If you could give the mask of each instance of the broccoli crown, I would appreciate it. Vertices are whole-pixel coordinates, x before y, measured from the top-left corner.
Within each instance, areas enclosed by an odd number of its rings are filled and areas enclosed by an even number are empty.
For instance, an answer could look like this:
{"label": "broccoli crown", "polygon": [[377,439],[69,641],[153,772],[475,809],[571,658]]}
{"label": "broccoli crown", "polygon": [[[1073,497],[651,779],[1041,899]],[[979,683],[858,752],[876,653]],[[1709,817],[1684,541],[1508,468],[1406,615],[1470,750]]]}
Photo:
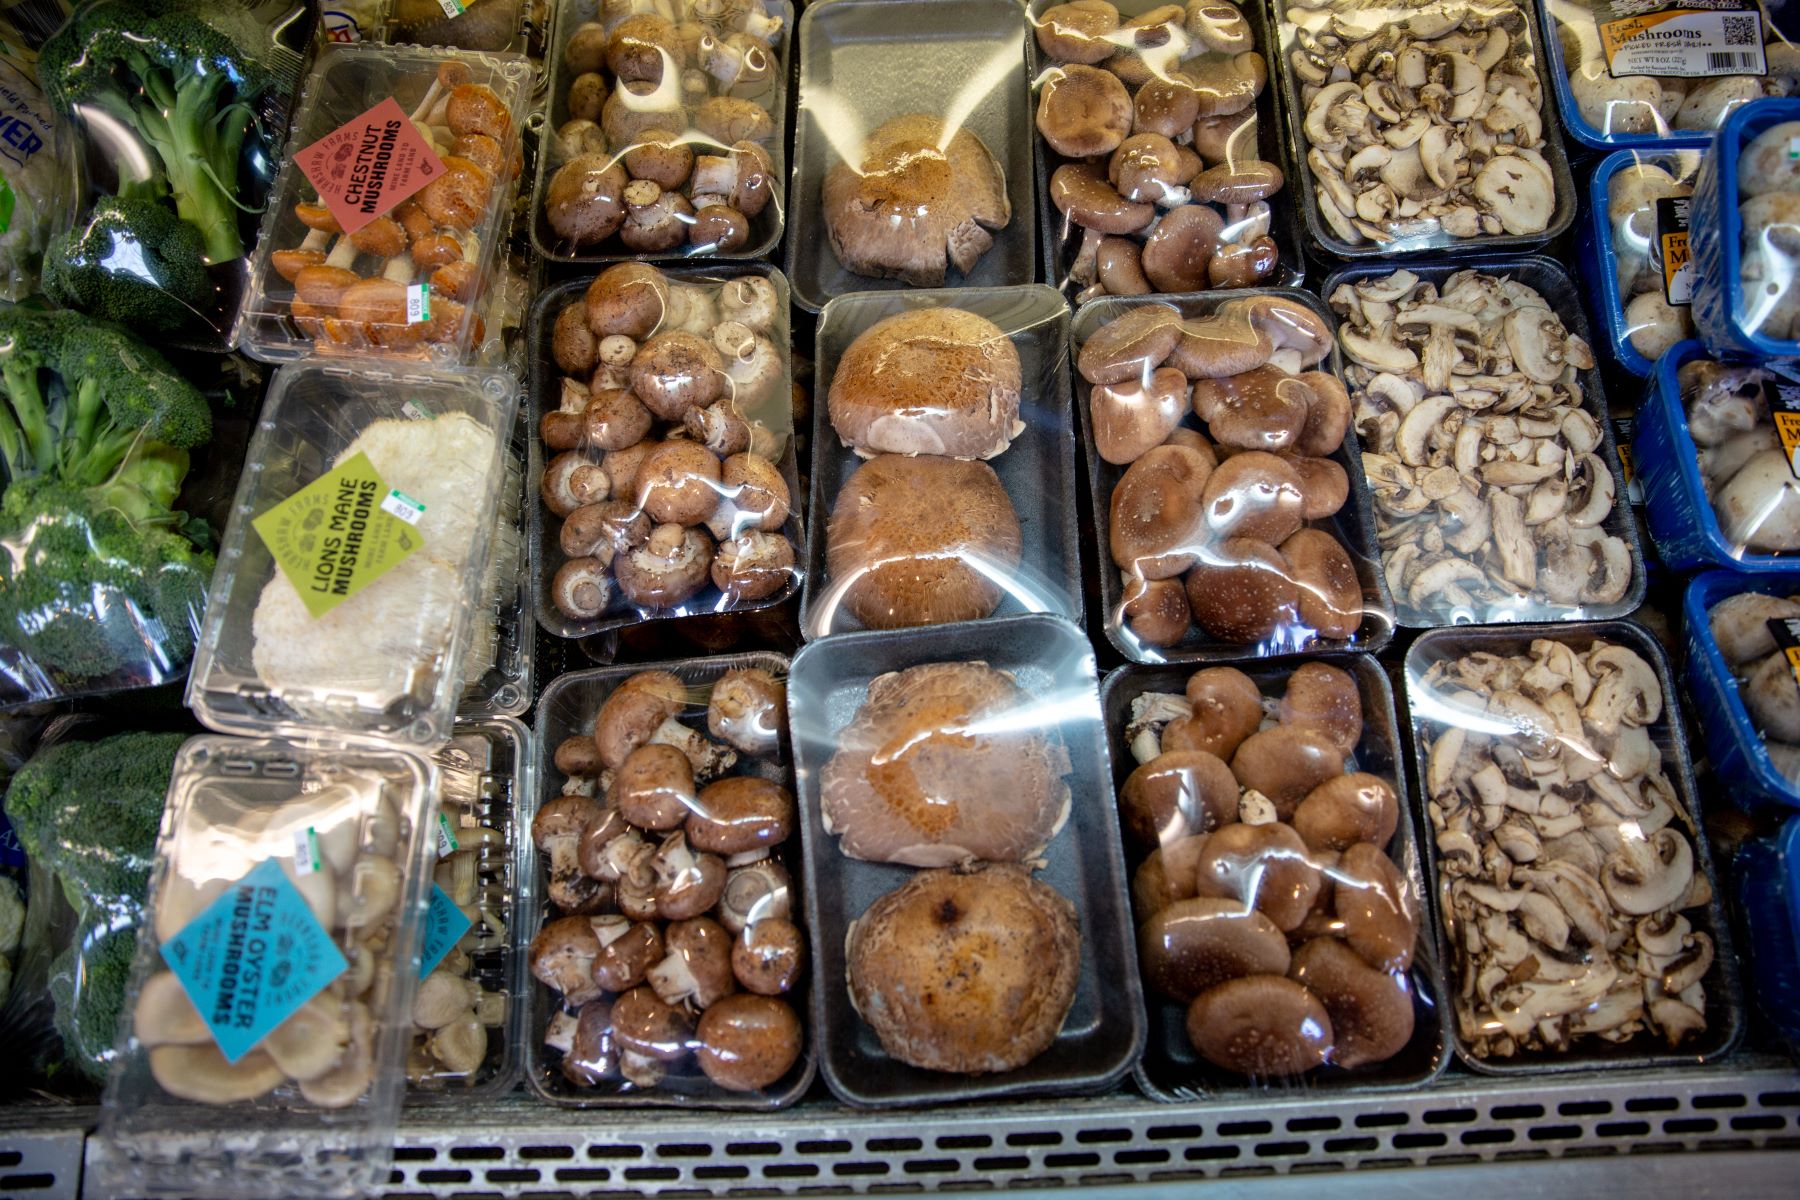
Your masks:
{"label": "broccoli crown", "polygon": [[54,1007],[54,1023],[63,1041],[66,1060],[97,1083],[104,1083],[115,1051],[117,1031],[137,944],[137,919],[84,922],[77,928],[75,940],[53,963],[49,990]]}
{"label": "broccoli crown", "polygon": [[210,300],[213,288],[204,266],[205,246],[199,231],[155,200],[101,197],[85,222],[53,241],[44,257],[43,290],[48,296],[103,319],[154,332],[171,332],[185,327]]}

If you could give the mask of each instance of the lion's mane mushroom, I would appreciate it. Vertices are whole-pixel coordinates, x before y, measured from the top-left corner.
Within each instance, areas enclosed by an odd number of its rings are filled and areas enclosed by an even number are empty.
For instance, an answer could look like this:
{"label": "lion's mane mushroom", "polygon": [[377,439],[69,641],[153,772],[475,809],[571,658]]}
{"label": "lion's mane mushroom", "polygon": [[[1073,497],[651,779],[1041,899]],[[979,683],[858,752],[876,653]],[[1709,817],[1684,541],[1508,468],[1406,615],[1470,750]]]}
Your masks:
{"label": "lion's mane mushroom", "polygon": [[924,870],[872,904],[851,926],[846,939],[846,975],[851,1002],[891,1056],[915,1068],[963,1074],[982,1074],[1014,1070],[1042,1054],[1054,1041],[1073,1002],[1079,970],[1080,933],[1072,903],[1017,864],[974,863],[951,869]]}
{"label": "lion's mane mushroom", "polygon": [[1022,382],[1019,354],[1008,335],[990,320],[963,309],[944,307],[911,310],[883,319],[858,335],[841,357],[830,384],[827,406],[833,426],[844,443],[865,457],[881,454],[926,454],[986,459],[999,455],[1025,427],[1018,415]]}
{"label": "lion's mane mushroom", "polygon": [[888,121],[868,135],[858,163],[839,162],[828,172],[821,192],[830,247],[847,270],[860,274],[901,279],[914,286],[935,287],[943,284],[947,261],[967,276],[993,243],[992,232],[1005,228],[1013,216],[1003,174],[987,147],[967,127],[948,131],[940,117],[912,113]]}
{"label": "lion's mane mushroom", "polygon": [[927,664],[880,676],[870,683],[867,698],[839,738],[839,748],[821,772],[821,815],[826,830],[839,836],[842,853],[854,858],[927,867],[946,866],[969,859],[1003,862],[1026,862],[1040,853],[1067,820],[1071,799],[1068,752],[1059,742],[1033,731],[1010,729],[982,730],[983,721],[1020,709],[1029,700],[1010,675],[979,662]]}
{"label": "lion's mane mushroom", "polygon": [[834,505],[827,532],[827,570],[845,606],[858,621],[869,628],[895,628],[981,618],[993,613],[1004,593],[990,576],[1006,577],[1019,563],[1023,536],[1012,503],[994,471],[984,463],[929,456],[880,455],[863,464],[846,481]]}

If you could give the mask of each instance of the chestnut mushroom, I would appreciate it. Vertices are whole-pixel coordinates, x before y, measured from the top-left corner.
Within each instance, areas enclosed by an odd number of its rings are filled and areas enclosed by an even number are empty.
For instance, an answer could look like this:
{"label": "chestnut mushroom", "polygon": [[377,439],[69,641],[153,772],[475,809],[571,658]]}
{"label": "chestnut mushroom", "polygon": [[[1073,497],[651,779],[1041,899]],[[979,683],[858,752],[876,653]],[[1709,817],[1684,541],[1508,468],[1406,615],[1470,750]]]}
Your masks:
{"label": "chestnut mushroom", "polygon": [[533,976],[541,983],[561,993],[565,1004],[577,1007],[599,997],[601,990],[593,978],[593,964],[600,951],[600,943],[593,927],[593,919],[586,916],[566,916],[546,923],[534,938],[529,949],[528,960]]}
{"label": "chestnut mushroom", "polygon": [[675,829],[685,821],[696,803],[695,784],[691,765],[686,755],[676,746],[651,742],[634,749],[617,769],[607,796],[608,801],[627,822],[642,829],[664,831]]}
{"label": "chestnut mushroom", "polygon": [[717,502],[706,522],[709,529],[719,541],[727,541],[746,532],[779,530],[788,519],[791,499],[787,483],[774,463],[758,454],[743,452],[726,458],[720,472]]}
{"label": "chestnut mushroom", "polygon": [[689,1004],[698,1009],[705,1009],[736,989],[731,967],[732,936],[717,922],[708,917],[700,916],[670,923],[664,931],[665,958],[647,972],[648,983],[659,999],[670,1005]]}
{"label": "chestnut mushroom", "polygon": [[702,791],[686,821],[687,838],[694,847],[710,853],[733,856],[779,845],[791,834],[795,818],[794,796],[778,783],[757,776],[733,776],[713,782]]}
{"label": "chestnut mushroom", "polygon": [[767,599],[795,579],[795,552],[792,544],[783,534],[749,531],[719,545],[710,570],[712,581],[729,603],[735,605]]}
{"label": "chestnut mushroom", "polygon": [[789,991],[799,982],[805,961],[805,941],[800,929],[789,920],[772,918],[750,923],[738,934],[732,950],[732,969],[737,982],[748,991],[763,995],[780,995]]}
{"label": "chestnut mushroom", "polygon": [[545,189],[545,216],[554,233],[577,248],[597,244],[614,235],[624,222],[626,212],[622,195],[630,180],[624,167],[611,155],[603,152],[579,155],[559,167]]}
{"label": "chestnut mushroom", "polygon": [[722,895],[728,873],[723,860],[715,854],[697,853],[690,848],[685,834],[678,831],[666,838],[651,861],[657,884],[656,906],[660,917],[668,920],[681,921],[696,917],[712,909]]}
{"label": "chestnut mushroom", "polygon": [[563,615],[573,620],[591,620],[606,611],[611,595],[611,578],[607,564],[597,557],[583,556],[566,560],[554,574],[550,587],[551,602]]}
{"label": "chestnut mushroom", "polygon": [[[683,1058],[693,1049],[693,1022],[686,1012],[661,1000],[649,985],[641,985],[624,993],[613,1002],[612,1011],[614,1040],[623,1052],[656,1063],[671,1063]],[[656,1082],[660,1082],[661,1071],[646,1071]]]}
{"label": "chestnut mushroom", "polygon": [[714,543],[703,529],[670,523],[657,526],[643,545],[620,554],[614,561],[615,581],[623,595],[636,606],[648,609],[674,608],[697,594],[709,582]]}
{"label": "chestnut mushroom", "polygon": [[608,916],[593,919],[593,928],[601,949],[592,962],[591,975],[596,986],[609,993],[622,993],[642,984],[650,968],[662,960],[665,954],[660,928],[653,922],[635,922],[623,916]]}
{"label": "chestnut mushroom", "polygon": [[705,522],[719,504],[722,490],[720,463],[716,456],[702,445],[689,441],[669,441],[647,455],[640,466],[635,479],[637,503],[657,524],[696,525]]}
{"label": "chestnut mushroom", "polygon": [[766,669],[752,667],[733,667],[714,683],[708,702],[707,727],[711,735],[751,755],[771,755],[777,750],[786,715],[785,684]]}
{"label": "chestnut mushroom", "polygon": [[728,1091],[747,1092],[772,1087],[787,1074],[801,1055],[803,1043],[801,1022],[789,1004],[767,995],[741,994],[726,997],[708,1008],[697,1025],[696,1060],[709,1080]]}
{"label": "chestnut mushroom", "polygon": [[532,836],[538,851],[547,857],[548,897],[561,912],[573,914],[595,911],[604,899],[599,882],[586,877],[580,869],[579,846],[581,835],[588,825],[602,815],[602,807],[590,797],[578,795],[559,795],[543,805],[533,819]]}
{"label": "chestnut mushroom", "polygon": [[596,717],[594,735],[601,759],[607,769],[618,770],[634,750],[648,742],[668,723],[681,713],[687,702],[686,686],[678,676],[669,671],[645,671],[631,676],[606,697]]}
{"label": "chestnut mushroom", "polygon": [[793,903],[790,878],[785,868],[771,857],[731,869],[728,873],[725,888],[715,915],[729,932],[740,934],[750,926],[766,920],[786,920],[791,918]]}
{"label": "chestnut mushroom", "polygon": [[574,1025],[559,1068],[564,1077],[578,1087],[594,1087],[618,1072],[618,1054],[612,1038],[612,1017],[611,1004],[602,998],[583,1005],[574,1019]]}
{"label": "chestnut mushroom", "polygon": [[641,346],[630,364],[631,387],[638,397],[659,419],[679,422],[691,408],[710,406],[724,394],[726,382],[722,361],[710,342],[695,334],[680,329],[654,335]]}
{"label": "chestnut mushroom", "polygon": [[587,325],[596,337],[620,335],[639,341],[649,337],[662,322],[669,305],[670,295],[666,277],[654,267],[638,263],[620,263],[605,269],[590,285],[584,296]]}

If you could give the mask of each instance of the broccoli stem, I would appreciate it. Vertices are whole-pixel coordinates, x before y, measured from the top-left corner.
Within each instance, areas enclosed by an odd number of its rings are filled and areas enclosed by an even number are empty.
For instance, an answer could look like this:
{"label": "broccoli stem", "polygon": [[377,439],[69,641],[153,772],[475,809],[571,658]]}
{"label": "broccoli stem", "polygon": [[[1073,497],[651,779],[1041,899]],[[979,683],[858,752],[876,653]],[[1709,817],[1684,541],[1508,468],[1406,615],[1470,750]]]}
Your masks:
{"label": "broccoli stem", "polygon": [[241,147],[241,137],[225,137],[223,145],[211,129],[226,82],[222,75],[192,76],[172,86],[162,71],[145,72],[145,101],[132,105],[139,131],[161,158],[178,214],[202,233],[209,263],[234,261],[245,253],[238,229],[238,207],[226,187],[236,185],[237,153],[233,149],[229,162],[220,163],[215,157],[231,147]]}
{"label": "broccoli stem", "polygon": [[[38,366],[29,360],[22,364],[15,357],[0,368],[0,378],[11,401],[13,413],[23,438],[22,455],[18,462],[18,467],[28,467],[28,473],[43,473],[52,469],[56,461],[56,436],[50,425],[46,407],[38,379]],[[21,472],[8,457],[13,478],[18,478]]]}

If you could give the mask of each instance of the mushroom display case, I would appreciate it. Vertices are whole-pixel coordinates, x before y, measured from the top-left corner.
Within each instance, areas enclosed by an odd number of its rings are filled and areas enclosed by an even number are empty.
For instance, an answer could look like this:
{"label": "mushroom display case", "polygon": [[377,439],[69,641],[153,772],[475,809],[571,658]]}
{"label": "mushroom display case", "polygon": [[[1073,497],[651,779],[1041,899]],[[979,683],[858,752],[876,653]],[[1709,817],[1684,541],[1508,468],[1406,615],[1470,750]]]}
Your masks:
{"label": "mushroom display case", "polygon": [[1616,622],[1428,631],[1408,649],[1404,670],[1416,777],[1426,813],[1426,858],[1446,966],[1456,1054],[1470,1070],[1495,1075],[1574,1071],[1615,1066],[1692,1065],[1727,1054],[1737,1045],[1744,1026],[1741,992],[1693,779],[1674,681],[1662,645],[1639,624]]}
{"label": "mushroom display case", "polygon": [[1011,0],[917,0],[902,7],[880,0],[836,0],[808,7],[800,16],[800,84],[785,264],[796,304],[816,313],[832,298],[853,292],[939,286],[988,288],[1031,283],[1038,268],[1030,97],[1021,83],[1029,34],[1023,7]]}
{"label": "mushroom display case", "polygon": [[1078,305],[1097,296],[1189,292],[1238,287],[1299,285],[1304,274],[1299,221],[1275,87],[1269,86],[1273,48],[1267,11],[1261,3],[1189,4],[1179,16],[1149,0],[1097,5],[1032,0],[1031,78],[1037,94],[1039,216],[1045,279]]}
{"label": "mushroom display case", "polygon": [[1070,320],[1064,298],[1044,285],[851,294],[830,301],[818,324],[811,484],[810,527],[800,631],[809,640],[872,628],[891,629],[1043,611],[1079,621],[1082,611],[1074,436],[1065,348]]}
{"label": "mushroom display case", "polygon": [[[1429,1085],[1451,1060],[1447,1006],[1429,911],[1393,696],[1385,670],[1370,656],[1350,655],[1295,664],[1204,667],[1129,665],[1107,675],[1102,700],[1128,854],[1151,1034],[1135,1078],[1145,1093],[1163,1102],[1203,1099],[1283,1085],[1322,1090],[1395,1090]],[[1318,1029],[1257,1023],[1299,1001]],[[1250,846],[1268,867],[1268,882],[1247,878],[1240,866]],[[1246,1023],[1238,1041],[1207,1026],[1230,1019]],[[1231,988],[1196,1008],[1196,997],[1229,982]],[[1311,993],[1312,1004],[1286,985],[1291,982]]]}
{"label": "mushroom display case", "polygon": [[806,835],[796,817],[784,716],[788,661],[775,653],[752,653],[672,663],[576,671],[549,685],[536,708],[537,786],[523,813],[532,837],[523,873],[539,894],[522,914],[533,977],[526,1017],[528,1087],[551,1105],[573,1108],[647,1107],[773,1110],[798,1102],[816,1072],[806,1009],[816,945],[810,920],[802,922],[797,886]]}
{"label": "mushroom display case", "polygon": [[1622,150],[1606,156],[1595,167],[1588,183],[1588,207],[1578,244],[1583,277],[1598,285],[1589,291],[1592,315],[1605,330],[1615,360],[1634,375],[1649,376],[1657,360],[1673,345],[1695,334],[1690,311],[1694,272],[1691,257],[1685,256],[1688,210],[1699,165],[1706,152],[1703,148],[1656,151]]}
{"label": "mushroom display case", "polygon": [[[808,844],[806,902],[816,958],[812,1011],[822,1075],[839,1100],[866,1108],[1103,1091],[1122,1081],[1143,1049],[1144,1025],[1093,653],[1079,629],[1058,617],[1033,615],[910,631],[867,633],[811,644],[796,657],[788,697],[797,781]],[[992,956],[997,945],[1018,947],[1014,956]]]}

